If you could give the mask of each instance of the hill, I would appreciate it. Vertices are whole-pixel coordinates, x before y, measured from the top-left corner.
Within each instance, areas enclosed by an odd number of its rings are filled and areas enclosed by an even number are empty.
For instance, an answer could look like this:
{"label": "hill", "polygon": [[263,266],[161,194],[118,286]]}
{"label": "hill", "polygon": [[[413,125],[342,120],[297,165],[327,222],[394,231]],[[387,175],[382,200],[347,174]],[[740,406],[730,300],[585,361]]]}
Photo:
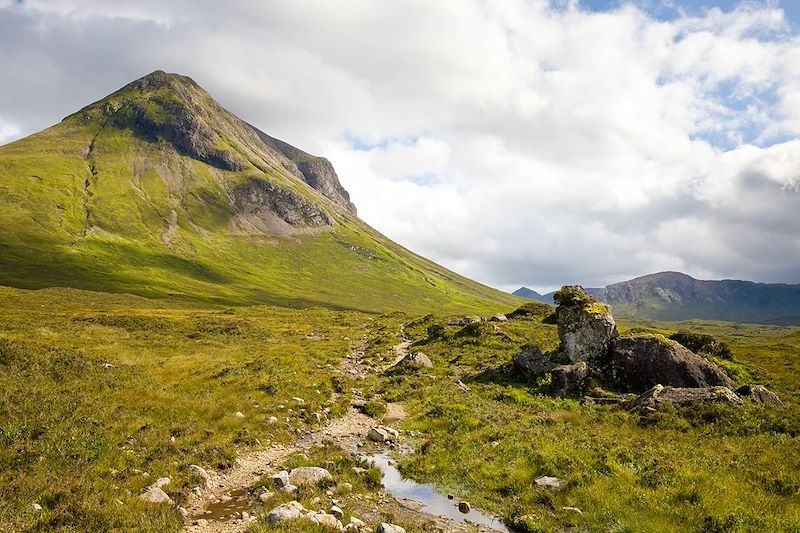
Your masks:
{"label": "hill", "polygon": [[[698,319],[753,323],[757,324],[800,325],[800,285],[755,283],[751,281],[729,280],[698,280],[685,274],[676,272],[661,272],[610,285],[604,288],[591,288],[586,291],[597,299],[612,304],[618,317],[672,321]],[[552,303],[552,293],[533,299]],[[518,290],[514,294],[523,295]]]}
{"label": "hill", "polygon": [[518,299],[457,275],[397,245],[361,221],[329,161],[314,156],[270,136],[227,112],[191,78],[156,71],[65,118],[60,124],[0,148],[0,284],[24,288],[60,286],[135,294],[150,297],[170,296],[224,304],[270,304],[303,307],[312,306],[373,311],[400,310],[488,310],[514,307]]}
{"label": "hill", "polygon": [[[516,290],[512,294],[517,296],[538,301],[544,301],[544,296],[537,292],[533,290],[526,287],[522,287]],[[549,302],[545,303],[552,303],[552,297]]]}

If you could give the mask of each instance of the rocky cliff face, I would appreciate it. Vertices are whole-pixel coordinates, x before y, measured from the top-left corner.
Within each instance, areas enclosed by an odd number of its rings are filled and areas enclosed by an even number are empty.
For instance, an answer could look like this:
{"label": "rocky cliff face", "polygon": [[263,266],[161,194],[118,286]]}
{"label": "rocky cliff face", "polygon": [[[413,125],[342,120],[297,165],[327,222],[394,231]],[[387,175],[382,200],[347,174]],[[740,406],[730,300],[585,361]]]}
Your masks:
{"label": "rocky cliff face", "polygon": [[260,139],[268,146],[285,156],[291,164],[286,165],[287,169],[300,177],[310,186],[338,205],[346,209],[352,213],[357,214],[356,207],[350,200],[350,195],[341,185],[332,164],[325,158],[313,156],[286,143],[270,136],[259,130],[255,129]]}

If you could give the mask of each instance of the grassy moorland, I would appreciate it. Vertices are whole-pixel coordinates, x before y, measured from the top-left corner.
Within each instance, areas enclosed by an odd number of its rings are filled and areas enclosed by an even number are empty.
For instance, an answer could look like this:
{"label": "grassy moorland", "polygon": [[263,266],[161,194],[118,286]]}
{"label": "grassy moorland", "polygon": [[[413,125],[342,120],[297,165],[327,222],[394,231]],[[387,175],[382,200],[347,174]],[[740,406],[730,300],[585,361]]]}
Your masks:
{"label": "grassy moorland", "polygon": [[[786,410],[748,403],[743,408],[711,407],[694,410],[663,409],[644,426],[636,413],[551,396],[546,382],[526,383],[504,369],[513,354],[529,342],[551,349],[557,345],[556,327],[541,322],[551,310],[544,306],[507,322],[450,326],[447,318],[259,306],[230,308],[65,289],[28,291],[0,287],[0,531],[178,531],[183,523],[176,511],[198,480],[187,470],[191,463],[222,469],[232,464],[237,452],[292,442],[314,422],[288,410],[293,395],[305,398],[307,412],[328,410],[332,418],[345,412],[353,385],[337,372],[342,356],[359,346],[367,364],[378,368],[389,361],[401,327],[433,361],[434,369],[421,373],[373,373],[356,386],[379,407],[383,402],[403,401],[409,414],[403,438],[417,453],[396,457],[404,474],[436,485],[506,519],[524,531],[797,531],[800,527],[800,399],[796,385],[800,376],[800,330],[788,328],[708,323],[625,323],[621,327],[666,332],[684,329],[713,334],[731,344],[734,360],[724,363],[737,381],[766,383],[786,401]],[[287,466],[325,463],[369,502],[377,489],[374,477],[358,478],[350,474],[354,458],[325,447],[288,460]],[[157,476],[173,479],[165,489],[177,506],[146,506],[136,498]],[[561,492],[534,488],[533,478],[550,474],[569,481]],[[253,531],[321,531],[308,524],[272,527],[261,519]],[[303,494],[304,502],[320,495],[316,491]],[[561,510],[566,506],[581,508],[583,514]],[[279,424],[265,424],[271,415],[279,418]]]}

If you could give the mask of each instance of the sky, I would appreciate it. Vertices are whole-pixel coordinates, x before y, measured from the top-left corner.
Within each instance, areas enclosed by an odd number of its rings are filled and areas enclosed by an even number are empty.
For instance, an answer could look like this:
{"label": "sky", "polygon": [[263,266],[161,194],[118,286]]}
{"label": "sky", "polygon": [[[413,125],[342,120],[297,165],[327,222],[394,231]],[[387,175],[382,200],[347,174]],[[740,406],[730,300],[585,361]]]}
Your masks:
{"label": "sky", "polygon": [[34,133],[156,68],[191,76],[234,113],[272,135],[332,161],[364,220],[409,249],[484,283],[508,291],[523,285],[543,292],[570,282],[596,287],[657,271],[678,270],[703,279],[729,278],[800,284],[800,5],[799,1],[577,0],[462,0],[449,2],[346,0],[119,1],[95,0],[0,0],[0,144]]}

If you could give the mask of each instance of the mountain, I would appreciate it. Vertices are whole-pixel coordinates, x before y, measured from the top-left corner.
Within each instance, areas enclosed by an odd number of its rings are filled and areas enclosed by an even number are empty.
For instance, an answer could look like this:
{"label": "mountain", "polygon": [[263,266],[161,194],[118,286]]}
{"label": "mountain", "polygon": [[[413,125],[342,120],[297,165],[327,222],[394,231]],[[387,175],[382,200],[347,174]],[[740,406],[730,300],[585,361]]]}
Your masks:
{"label": "mountain", "polygon": [[[768,284],[736,280],[722,280],[714,281],[698,280],[680,272],[661,272],[610,285],[604,288],[586,290],[596,299],[613,304],[615,316],[626,318],[645,318],[668,321],[696,319],[717,320],[763,324],[800,325],[800,285]],[[552,293],[549,293],[536,300],[552,303]]]}
{"label": "mountain", "polygon": [[[535,300],[544,302],[544,296],[537,292],[533,290],[526,287],[522,287],[511,293],[514,295],[529,299]],[[551,299],[544,303],[552,303],[552,299]]]}
{"label": "mountain", "polygon": [[362,222],[329,161],[314,156],[270,136],[223,109],[205,90],[188,77],[156,71],[65,118],[61,123],[0,148],[0,284],[24,288],[59,286],[130,293],[153,297],[171,296],[230,304],[270,304],[384,311],[389,310],[489,310],[516,306],[518,299],[473,282],[404,249]]}

